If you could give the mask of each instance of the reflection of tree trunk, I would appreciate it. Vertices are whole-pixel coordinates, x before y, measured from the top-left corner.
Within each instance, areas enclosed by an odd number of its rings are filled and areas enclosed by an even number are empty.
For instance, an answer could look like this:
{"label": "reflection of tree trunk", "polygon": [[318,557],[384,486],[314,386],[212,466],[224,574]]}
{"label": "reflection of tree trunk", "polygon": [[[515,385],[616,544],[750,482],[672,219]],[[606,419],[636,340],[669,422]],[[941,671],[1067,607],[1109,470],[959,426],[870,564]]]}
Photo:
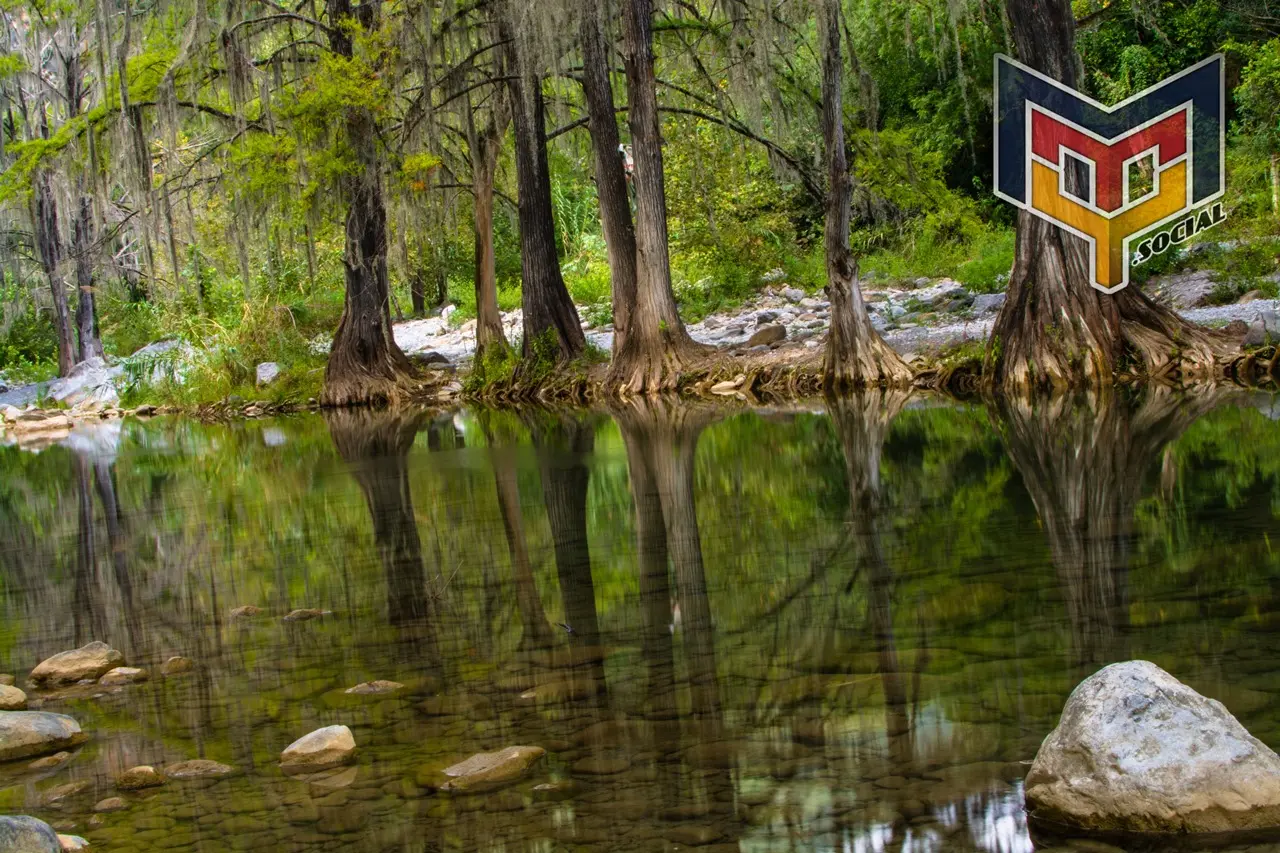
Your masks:
{"label": "reflection of tree trunk", "polygon": [[533,437],[540,464],[543,492],[553,541],[561,593],[564,602],[565,618],[579,642],[587,646],[599,645],[599,632],[587,532],[586,507],[590,472],[585,461],[594,447],[594,429],[592,424],[566,418],[549,417],[533,424]]}
{"label": "reflection of tree trunk", "polygon": [[897,653],[892,612],[893,576],[883,548],[881,529],[883,506],[879,474],[882,449],[893,420],[905,404],[909,395],[896,391],[869,390],[848,398],[832,399],[829,406],[845,457],[850,500],[850,521],[861,566],[867,570],[868,622],[876,651],[885,700],[886,730],[890,761],[900,766],[911,759],[910,729],[906,690]]}
{"label": "reflection of tree trunk", "polygon": [[142,631],[140,616],[136,604],[128,562],[127,543],[125,539],[123,523],[123,513],[118,501],[113,466],[104,460],[94,461],[94,472],[97,491],[103,507],[114,578],[121,597],[124,619],[129,641],[129,660],[145,657],[145,636]]}
{"label": "reflection of tree trunk", "polygon": [[1077,662],[1081,667],[1125,657],[1128,612],[1127,567],[1135,506],[1143,493],[1144,479],[1157,463],[1162,448],[1217,402],[1216,393],[1185,397],[1156,386],[1136,405],[1120,400],[1111,392],[1080,398],[1000,398],[995,402],[1008,448],[1047,533],[1052,557],[1064,593]]}
{"label": "reflection of tree trunk", "polygon": [[327,413],[326,419],[337,450],[351,470],[365,497],[370,513],[375,541],[386,578],[388,619],[391,624],[404,629],[418,627],[429,639],[431,609],[426,590],[426,580],[408,473],[407,457],[418,431],[420,416],[415,413],[401,414],[368,410],[340,410]]}
{"label": "reflection of tree trunk", "polygon": [[636,512],[637,556],[640,573],[639,589],[643,620],[642,648],[648,669],[648,705],[650,714],[658,718],[673,716],[676,712],[671,602],[666,535],[661,498],[654,469],[653,444],[641,431],[623,426],[623,436],[627,449],[631,485]]}
{"label": "reflection of tree trunk", "polygon": [[75,455],[75,468],[77,477],[78,523],[77,555],[75,569],[73,620],[74,642],[77,648],[92,640],[107,640],[95,596],[96,534],[94,520],[94,510],[91,492],[91,474],[90,461],[79,455]]}
{"label": "reflection of tree trunk", "polygon": [[499,507],[510,556],[518,606],[523,627],[520,649],[544,648],[553,644],[553,635],[544,611],[533,572],[523,525],[516,467],[509,447],[497,446],[488,413],[481,412],[480,420],[490,451],[490,461],[493,466]]}

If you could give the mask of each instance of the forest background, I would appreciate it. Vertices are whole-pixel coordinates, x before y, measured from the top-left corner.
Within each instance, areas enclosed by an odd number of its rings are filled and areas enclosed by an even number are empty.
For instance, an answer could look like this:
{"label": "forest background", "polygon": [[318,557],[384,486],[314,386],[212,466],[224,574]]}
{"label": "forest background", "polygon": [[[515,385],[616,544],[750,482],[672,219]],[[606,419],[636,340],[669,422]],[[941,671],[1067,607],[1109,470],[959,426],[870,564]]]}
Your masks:
{"label": "forest background", "polygon": [[[67,293],[67,312],[93,315],[104,354],[120,358],[157,339],[180,337],[205,353],[184,395],[214,399],[252,387],[255,364],[275,360],[285,371],[275,394],[318,394],[329,341],[344,310],[344,206],[334,200],[361,157],[351,133],[336,130],[354,109],[372,117],[367,134],[380,151],[392,315],[399,320],[455,305],[454,325],[476,317],[476,199],[491,176],[493,259],[500,309],[520,307],[522,274],[513,121],[505,84],[515,75],[504,44],[519,42],[521,62],[536,64],[544,108],[556,256],[569,291],[586,321],[611,322],[611,277],[587,130],[578,2],[540,2],[518,33],[503,32],[483,2],[383,1],[377,22],[348,26],[349,51],[339,51],[316,3],[103,0],[10,2],[0,4],[6,34],[0,41],[0,263],[0,381],[11,385],[59,373],[58,291]],[[657,5],[653,19],[654,70],[662,135],[673,291],[686,322],[742,302],[772,281],[817,291],[827,282],[823,245],[822,53],[818,23],[806,4],[751,0],[678,0]],[[921,278],[953,277],[975,292],[1003,290],[1014,256],[1014,212],[991,195],[991,75],[994,54],[1011,52],[1004,4],[985,0],[843,0],[839,12],[846,47],[844,129],[854,169],[852,246],[864,283],[909,285]],[[1264,0],[1081,1],[1073,4],[1086,93],[1112,104],[1219,50],[1228,55],[1228,224],[1205,235],[1208,251],[1172,252],[1139,269],[1137,280],[1189,264],[1216,270],[1215,302],[1230,302],[1251,289],[1275,297],[1280,241],[1280,10]],[[618,98],[620,142],[630,144],[617,14],[603,4],[606,59]]]}

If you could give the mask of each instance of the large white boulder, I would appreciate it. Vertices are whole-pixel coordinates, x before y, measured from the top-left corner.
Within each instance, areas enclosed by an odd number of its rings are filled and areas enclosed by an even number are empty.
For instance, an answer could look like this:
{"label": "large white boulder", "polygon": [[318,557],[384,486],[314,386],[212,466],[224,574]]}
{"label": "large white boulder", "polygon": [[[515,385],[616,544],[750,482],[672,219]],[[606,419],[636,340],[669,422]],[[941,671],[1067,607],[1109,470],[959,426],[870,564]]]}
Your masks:
{"label": "large white boulder", "polygon": [[32,757],[60,751],[82,743],[87,739],[77,722],[69,716],[54,713],[31,711],[0,711],[0,762]]}
{"label": "large white boulder", "polygon": [[1033,818],[1087,830],[1162,833],[1219,832],[1280,827],[1280,757],[1252,735],[1218,701],[1206,698],[1148,661],[1131,661],[1108,666],[1082,682],[1069,697],[1058,725],[1044,741],[1026,779],[1026,801]]}

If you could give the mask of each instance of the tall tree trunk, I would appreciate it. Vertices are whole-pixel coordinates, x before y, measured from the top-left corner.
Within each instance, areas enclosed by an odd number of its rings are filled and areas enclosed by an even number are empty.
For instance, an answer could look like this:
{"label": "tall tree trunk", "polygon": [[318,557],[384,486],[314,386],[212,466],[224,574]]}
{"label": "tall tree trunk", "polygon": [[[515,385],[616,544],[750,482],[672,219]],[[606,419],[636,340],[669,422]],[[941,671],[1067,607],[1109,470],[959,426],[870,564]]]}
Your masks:
{"label": "tall tree trunk", "polygon": [[523,356],[528,362],[541,355],[535,348],[550,336],[559,361],[573,359],[585,350],[585,339],[578,314],[564,283],[558,259],[545,134],[541,71],[536,68],[516,33],[523,25],[516,19],[518,0],[507,0],[500,28],[501,38],[508,43],[512,107],[515,131],[516,163],[522,264]]}
{"label": "tall tree trunk", "polygon": [[496,257],[493,226],[495,187],[497,163],[510,114],[500,93],[495,93],[488,121],[482,132],[477,133],[469,97],[467,121],[468,140],[471,151],[474,209],[475,292],[477,309],[476,336],[477,360],[492,346],[499,346],[504,352],[508,346],[503,329],[497,300]]}
{"label": "tall tree trunk", "polygon": [[[381,164],[376,123],[364,106],[347,109],[344,132],[357,164],[356,172],[345,179],[343,190],[349,207],[346,215],[344,264],[346,289],[344,308],[327,363],[322,403],[334,406],[392,403],[403,399],[412,375],[412,366],[393,338],[387,270],[387,227],[380,172]],[[350,0],[327,0],[328,18],[333,23],[357,17]],[[352,37],[345,29],[333,29],[330,36],[332,51],[347,58],[353,55]],[[376,30],[379,2],[366,2],[359,7],[357,19],[366,33]]]}
{"label": "tall tree trunk", "polygon": [[828,281],[826,288],[831,307],[831,323],[824,359],[824,385],[830,393],[871,385],[904,385],[910,382],[911,370],[883,340],[871,324],[860,290],[857,264],[850,247],[853,183],[845,148],[843,121],[843,60],[840,0],[820,0],[822,49],[822,121],[828,178],[824,231],[824,242]]}
{"label": "tall tree trunk", "polygon": [[[1153,302],[1135,285],[1108,296],[1091,287],[1087,242],[1023,210],[1018,217],[1015,256],[1005,302],[996,319],[985,357],[996,383],[1012,389],[1110,384],[1120,372],[1127,371],[1148,377],[1207,376],[1213,370],[1215,359],[1239,347],[1223,335],[1185,321],[1173,311]],[[1071,88],[1079,86],[1080,65],[1075,48],[1075,24],[1070,0],[1006,0],[1012,41],[1021,61]]]}
{"label": "tall tree trunk", "polygon": [[147,642],[128,564],[130,549],[124,529],[124,514],[117,496],[113,459],[97,458],[93,460],[94,478],[98,494],[102,503],[113,574],[120,597],[129,644],[128,653],[133,660],[145,657]]}
{"label": "tall tree trunk", "polygon": [[74,344],[65,285],[60,268],[64,249],[61,242],[56,205],[53,193],[51,173],[42,169],[36,174],[33,198],[33,225],[38,252],[51,290],[55,329],[57,335],[59,375],[64,376],[70,373],[76,362]]}
{"label": "tall tree trunk", "polygon": [[630,315],[637,293],[636,240],[624,170],[610,71],[611,67],[602,32],[601,0],[583,0],[581,15],[581,34],[583,65],[583,85],[593,151],[593,164],[603,230],[612,278],[613,350],[615,354],[621,353],[630,325]]}
{"label": "tall tree trunk", "polygon": [[1280,153],[1272,153],[1269,158],[1269,168],[1271,191],[1273,214],[1275,217],[1280,218]]}
{"label": "tall tree trunk", "polygon": [[104,352],[98,331],[93,267],[92,248],[94,242],[92,200],[89,195],[80,195],[79,208],[73,224],[73,241],[72,250],[75,260],[76,281],[78,294],[75,319],[78,333],[78,361],[84,361],[93,357],[104,358]]}
{"label": "tall tree trunk", "polygon": [[679,316],[671,284],[662,143],[657,105],[652,36],[652,0],[624,0],[623,9],[624,62],[628,81],[629,105],[628,115],[635,163],[633,178],[636,198],[636,300],[629,315],[627,332],[610,368],[610,379],[619,393],[645,394],[675,388],[681,369],[705,349],[692,340]]}

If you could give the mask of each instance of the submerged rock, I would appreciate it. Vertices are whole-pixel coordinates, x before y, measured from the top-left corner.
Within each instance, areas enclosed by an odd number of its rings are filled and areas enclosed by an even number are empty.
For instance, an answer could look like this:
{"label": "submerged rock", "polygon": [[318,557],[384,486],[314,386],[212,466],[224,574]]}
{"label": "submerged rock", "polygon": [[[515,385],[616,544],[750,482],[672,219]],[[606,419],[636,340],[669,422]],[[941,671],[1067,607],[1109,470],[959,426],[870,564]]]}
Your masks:
{"label": "submerged rock", "polygon": [[59,751],[81,744],[87,740],[78,723],[69,716],[54,713],[30,711],[0,711],[0,762],[37,756]]}
{"label": "submerged rock", "polygon": [[109,671],[124,664],[125,660],[122,653],[99,641],[94,641],[78,649],[59,653],[39,663],[32,671],[30,677],[31,682],[38,685],[53,685],[73,683],[86,679],[97,679]]}
{"label": "submerged rock", "polygon": [[188,658],[180,656],[171,656],[161,667],[161,674],[166,677],[189,673],[195,669],[195,663]]}
{"label": "submerged rock", "polygon": [[58,834],[57,839],[61,847],[62,853],[77,853],[77,851],[84,851],[90,849],[90,843],[84,838],[79,836],[62,834]]}
{"label": "submerged rock", "polygon": [[5,685],[0,685],[0,711],[13,711],[26,709],[27,704],[27,697],[24,691],[16,687]]}
{"label": "submerged rock", "polygon": [[292,773],[309,772],[338,766],[348,763],[354,759],[356,744],[349,728],[340,724],[319,729],[304,736],[293,743],[282,752],[280,763],[285,772]]}
{"label": "submerged rock", "polygon": [[533,746],[513,746],[496,752],[480,753],[447,768],[442,772],[450,779],[441,786],[441,790],[453,792],[472,792],[490,790],[520,779],[546,754],[544,748]]}
{"label": "submerged rock", "polygon": [[110,797],[99,801],[93,808],[94,812],[101,813],[120,811],[127,808],[127,804],[124,799],[117,797]]}
{"label": "submerged rock", "polygon": [[71,753],[63,751],[46,757],[34,760],[28,764],[28,769],[37,771],[54,768],[59,766],[67,761],[72,757]]}
{"label": "submerged rock", "polygon": [[394,693],[404,688],[402,683],[386,680],[377,680],[362,683],[345,690],[345,694],[360,695],[380,695]]}
{"label": "submerged rock", "polygon": [[165,779],[153,766],[144,765],[129,769],[116,778],[116,787],[121,790],[129,791],[161,786],[165,784]]}
{"label": "submerged rock", "polygon": [[99,680],[99,684],[106,686],[115,686],[136,683],[148,680],[149,676],[148,672],[144,669],[132,667],[116,667],[103,675]]}
{"label": "submerged rock", "polygon": [[172,764],[166,767],[164,771],[166,777],[170,779],[183,780],[220,777],[230,775],[235,772],[235,768],[215,761],[203,759],[195,759]]}
{"label": "submerged rock", "polygon": [[15,677],[10,674],[0,674],[0,685],[7,686],[11,686],[15,685],[16,681]]}
{"label": "submerged rock", "polygon": [[262,608],[255,605],[244,605],[231,609],[230,616],[234,619],[250,618],[259,615],[263,612]]}
{"label": "submerged rock", "polygon": [[1161,833],[1220,832],[1280,827],[1280,757],[1246,731],[1220,702],[1204,697],[1146,660],[1109,665],[1081,683],[1068,700],[1059,723],[1042,744],[1026,780],[1026,802],[1033,817],[1086,830]]}
{"label": "submerged rock", "polygon": [[329,615],[332,615],[332,611],[317,609],[295,609],[285,616],[281,618],[285,621],[292,622],[307,621]]}
{"label": "submerged rock", "polygon": [[12,816],[0,815],[0,849],[6,853],[60,853],[61,849],[57,833],[47,824],[33,817],[22,815]]}

